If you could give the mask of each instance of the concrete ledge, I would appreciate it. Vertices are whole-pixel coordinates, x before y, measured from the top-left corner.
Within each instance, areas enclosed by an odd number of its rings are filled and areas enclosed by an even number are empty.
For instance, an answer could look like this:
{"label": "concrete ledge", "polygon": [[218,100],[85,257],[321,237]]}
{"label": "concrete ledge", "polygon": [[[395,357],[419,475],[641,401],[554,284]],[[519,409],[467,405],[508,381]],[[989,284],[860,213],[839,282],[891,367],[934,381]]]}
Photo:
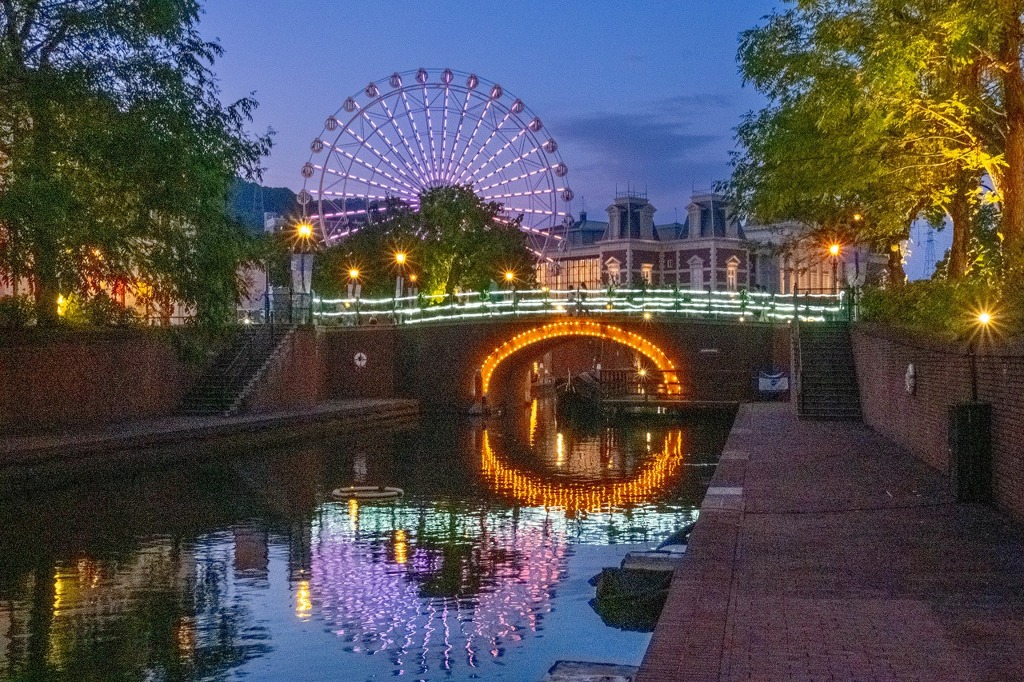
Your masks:
{"label": "concrete ledge", "polygon": [[329,402],[307,409],[223,417],[190,417],[182,416],[112,425],[101,430],[88,432],[59,432],[43,435],[7,438],[0,441],[0,467],[35,464],[93,454],[108,453],[112,450],[127,450],[197,441],[233,435],[330,422],[366,427],[392,420],[417,416],[419,412],[419,401],[403,399],[357,399]]}

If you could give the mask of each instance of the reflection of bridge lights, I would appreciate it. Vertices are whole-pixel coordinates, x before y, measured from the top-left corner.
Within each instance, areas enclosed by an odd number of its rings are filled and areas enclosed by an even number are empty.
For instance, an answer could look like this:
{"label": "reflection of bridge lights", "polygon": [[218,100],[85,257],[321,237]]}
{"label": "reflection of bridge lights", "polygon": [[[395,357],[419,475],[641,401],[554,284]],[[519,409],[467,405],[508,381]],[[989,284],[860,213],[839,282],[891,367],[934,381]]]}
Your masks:
{"label": "reflection of bridge lights", "polygon": [[675,365],[660,348],[643,337],[615,326],[586,321],[573,320],[552,323],[531,329],[516,335],[494,350],[486,359],[481,368],[482,390],[483,394],[488,394],[490,381],[497,366],[514,353],[530,345],[549,339],[573,336],[595,337],[610,340],[626,346],[650,359],[658,369],[664,373],[664,380],[669,393],[677,394],[681,392]]}
{"label": "reflection of bridge lights", "polygon": [[395,562],[399,564],[405,564],[407,561],[407,544],[405,530],[400,529],[395,531],[394,547],[395,553]]}
{"label": "reflection of bridge lights", "polygon": [[520,471],[504,465],[491,449],[488,431],[484,429],[482,439],[482,473],[489,480],[492,489],[500,494],[508,494],[521,503],[532,506],[561,507],[571,512],[609,509],[647,502],[679,475],[682,466],[681,433],[677,432],[666,436],[661,451],[650,459],[632,480],[610,483],[549,482],[534,474]]}
{"label": "reflection of bridge lights", "polygon": [[348,503],[349,522],[351,530],[354,532],[358,531],[359,507],[358,501],[354,498],[351,498]]}
{"label": "reflection of bridge lights", "polygon": [[529,443],[531,447],[534,445],[536,438],[536,434],[538,426],[538,401],[535,397],[531,404],[529,427]]}
{"label": "reflection of bridge lights", "polygon": [[310,585],[308,580],[301,580],[297,584],[296,605],[295,611],[298,618],[303,620],[308,619],[312,611],[312,603],[310,597]]}

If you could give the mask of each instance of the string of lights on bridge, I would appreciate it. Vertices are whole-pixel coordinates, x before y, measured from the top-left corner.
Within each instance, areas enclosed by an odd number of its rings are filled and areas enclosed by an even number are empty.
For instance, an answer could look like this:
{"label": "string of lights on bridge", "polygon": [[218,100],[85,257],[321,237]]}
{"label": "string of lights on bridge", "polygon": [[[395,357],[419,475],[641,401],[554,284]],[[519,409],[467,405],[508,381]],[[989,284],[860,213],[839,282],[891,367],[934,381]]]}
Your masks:
{"label": "string of lights on bridge", "polygon": [[539,289],[410,296],[387,298],[315,298],[313,315],[320,321],[354,324],[371,319],[388,318],[398,323],[411,324],[444,320],[467,320],[502,317],[584,314],[589,315],[631,315],[650,320],[656,316],[763,321],[789,321],[797,317],[802,322],[822,322],[847,316],[849,302],[847,292],[841,291],[836,294],[775,294],[763,292],[730,292],[716,291],[692,292],[675,289],[617,289],[594,292],[543,288]]}

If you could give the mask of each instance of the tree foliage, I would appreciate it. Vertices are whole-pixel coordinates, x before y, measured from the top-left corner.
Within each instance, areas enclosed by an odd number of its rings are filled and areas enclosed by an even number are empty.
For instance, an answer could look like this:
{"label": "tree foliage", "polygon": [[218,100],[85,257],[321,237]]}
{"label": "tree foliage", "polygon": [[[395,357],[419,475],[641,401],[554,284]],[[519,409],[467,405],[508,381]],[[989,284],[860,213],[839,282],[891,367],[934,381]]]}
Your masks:
{"label": "tree foliage", "polygon": [[743,76],[770,99],[767,108],[747,116],[738,130],[739,147],[731,189],[743,209],[766,221],[796,220],[815,225],[847,224],[853,210],[866,218],[853,227],[861,239],[883,246],[905,238],[914,218],[951,216],[955,243],[947,263],[947,275],[956,280],[970,270],[975,213],[992,202],[1000,207],[1000,234],[1008,251],[1021,250],[1024,239],[1024,80],[1021,76],[1022,4],[1019,0],[798,0],[743,35],[738,59]]}
{"label": "tree foliage", "polygon": [[200,9],[197,0],[0,0],[0,231],[0,276],[13,280],[26,275],[33,281],[37,318],[43,324],[54,321],[58,294],[94,295],[102,283],[117,283],[192,306],[203,321],[225,319],[239,295],[238,266],[250,258],[251,242],[226,211],[227,193],[236,176],[259,177],[259,159],[269,149],[269,136],[252,137],[244,131],[256,102],[249,98],[223,105],[211,67],[221,48],[200,38],[197,28]]}
{"label": "tree foliage", "polygon": [[[521,217],[510,221],[502,217],[502,205],[478,198],[469,185],[435,187],[421,194],[418,211],[402,203],[393,202],[376,215],[375,219],[346,240],[320,253],[314,272],[314,288],[321,294],[342,293],[347,287],[349,270],[359,269],[364,295],[389,295],[394,292],[395,277],[402,274],[408,282],[411,275],[416,275],[418,287],[425,295],[451,294],[457,290],[485,290],[507,271],[514,272],[520,286],[532,284],[534,257],[529,248],[526,235],[520,228]],[[394,260],[398,251],[406,255],[406,263],[400,266]]]}

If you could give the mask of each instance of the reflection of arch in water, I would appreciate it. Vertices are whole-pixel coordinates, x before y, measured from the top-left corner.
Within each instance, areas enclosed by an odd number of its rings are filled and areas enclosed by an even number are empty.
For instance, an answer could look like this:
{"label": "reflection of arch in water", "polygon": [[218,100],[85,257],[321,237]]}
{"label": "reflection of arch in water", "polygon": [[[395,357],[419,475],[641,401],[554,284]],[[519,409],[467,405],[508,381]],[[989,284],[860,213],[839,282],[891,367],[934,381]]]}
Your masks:
{"label": "reflection of arch in water", "polygon": [[500,494],[510,495],[520,503],[531,506],[560,507],[572,511],[595,511],[648,502],[679,475],[682,465],[682,435],[678,430],[666,436],[661,451],[654,455],[631,480],[606,483],[586,483],[566,481],[547,481],[536,475],[507,466],[494,454],[486,428],[482,435],[482,472],[494,491]]}
{"label": "reflection of arch in water", "polygon": [[589,321],[572,320],[552,323],[533,328],[516,335],[495,349],[485,360],[481,367],[482,391],[484,395],[488,394],[491,379],[497,367],[511,355],[526,347],[546,340],[563,337],[593,337],[612,341],[626,346],[647,357],[663,373],[667,391],[676,394],[680,393],[676,365],[663,350],[642,336],[615,326]]}

